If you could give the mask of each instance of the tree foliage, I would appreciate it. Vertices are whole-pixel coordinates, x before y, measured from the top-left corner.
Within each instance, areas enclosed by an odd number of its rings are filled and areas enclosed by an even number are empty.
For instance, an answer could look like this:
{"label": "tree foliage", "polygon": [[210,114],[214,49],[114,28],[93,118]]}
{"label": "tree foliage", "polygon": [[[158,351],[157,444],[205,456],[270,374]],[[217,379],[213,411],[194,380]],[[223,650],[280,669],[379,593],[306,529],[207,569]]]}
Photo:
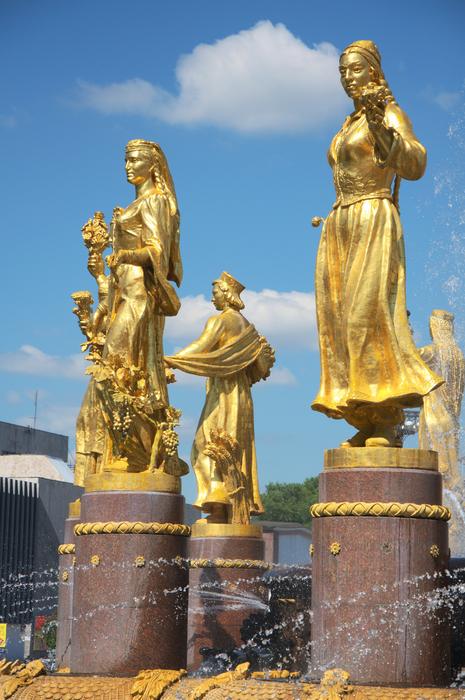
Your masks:
{"label": "tree foliage", "polygon": [[258,518],[261,520],[268,520],[286,522],[297,522],[308,526],[312,523],[309,513],[309,507],[314,503],[318,501],[318,477],[309,477],[301,483],[282,483],[272,482],[267,485],[265,492],[261,494],[265,510],[265,513]]}

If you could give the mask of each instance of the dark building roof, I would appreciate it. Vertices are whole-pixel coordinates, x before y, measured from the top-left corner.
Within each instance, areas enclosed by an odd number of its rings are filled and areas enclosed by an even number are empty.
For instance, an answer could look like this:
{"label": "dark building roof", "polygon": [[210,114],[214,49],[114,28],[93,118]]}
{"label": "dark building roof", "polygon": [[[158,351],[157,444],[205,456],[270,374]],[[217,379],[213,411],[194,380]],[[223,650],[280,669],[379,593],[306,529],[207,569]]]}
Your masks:
{"label": "dark building roof", "polygon": [[68,458],[68,437],[50,432],[0,421],[0,455],[17,454],[26,454],[43,455],[67,462]]}

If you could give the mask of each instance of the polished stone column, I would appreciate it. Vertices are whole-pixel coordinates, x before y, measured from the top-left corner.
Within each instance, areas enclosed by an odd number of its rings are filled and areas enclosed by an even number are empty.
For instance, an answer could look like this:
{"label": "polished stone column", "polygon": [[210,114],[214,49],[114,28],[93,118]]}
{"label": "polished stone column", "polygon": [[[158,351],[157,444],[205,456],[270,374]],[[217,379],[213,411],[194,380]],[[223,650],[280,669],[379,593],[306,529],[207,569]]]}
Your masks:
{"label": "polished stone column", "polygon": [[240,628],[250,615],[264,610],[267,589],[262,576],[269,566],[263,561],[264,545],[261,528],[255,525],[211,524],[199,520],[193,527],[189,547],[190,569],[189,580],[188,627],[187,661],[189,670],[196,670],[204,658],[201,653],[202,648],[216,649],[228,652],[242,645]]}
{"label": "polished stone column", "polygon": [[[142,669],[180,669],[186,666],[187,600],[188,571],[186,561],[187,536],[191,530],[183,524],[184,499],[180,494],[145,490],[116,490],[88,491],[81,500],[81,522],[76,530],[76,554],[73,607],[74,614],[71,668],[72,673],[135,674]],[[134,480],[134,484],[144,489],[144,483]]]}
{"label": "polished stone column", "polygon": [[450,676],[449,631],[440,591],[447,585],[446,572],[449,556],[446,514],[442,507],[442,478],[437,469],[437,456],[435,452],[406,449],[383,448],[342,448],[325,453],[325,471],[320,475],[319,496],[320,504],[313,508],[313,519],[312,644],[312,674],[319,679],[326,669],[337,666],[350,672],[351,678],[355,683],[387,685],[448,685]]}

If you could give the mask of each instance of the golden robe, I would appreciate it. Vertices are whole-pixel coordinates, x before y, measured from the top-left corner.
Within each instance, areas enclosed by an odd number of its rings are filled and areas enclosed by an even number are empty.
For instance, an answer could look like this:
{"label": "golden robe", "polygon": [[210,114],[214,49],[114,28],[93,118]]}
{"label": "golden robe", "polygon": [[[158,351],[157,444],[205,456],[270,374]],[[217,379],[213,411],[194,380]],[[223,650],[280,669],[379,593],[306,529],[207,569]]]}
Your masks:
{"label": "golden robe", "polygon": [[229,308],[208,322],[201,337],[177,355],[165,358],[169,366],[196,375],[207,377],[206,398],[197,429],[191,453],[191,462],[197,479],[198,495],[194,505],[201,508],[208,502],[212,475],[215,469],[214,462],[203,451],[210,439],[211,429],[224,431],[237,440],[242,452],[242,471],[245,476],[248,490],[248,501],[252,504],[251,513],[258,514],[264,512],[259,490],[255,444],[253,406],[250,387],[255,382],[268,376],[270,368],[267,342],[239,312]]}
{"label": "golden robe", "polygon": [[[177,214],[173,214],[168,197],[159,192],[135,200],[115,218],[113,229],[113,253],[123,250],[136,251],[140,258],[137,264],[119,264],[109,279],[108,304],[105,345],[103,351],[104,358],[110,355],[121,355],[128,361],[146,372],[152,399],[152,413],[169,405],[163,357],[163,336],[165,316],[178,313],[180,303],[177,295],[169,280],[180,284],[182,277],[182,268],[179,246],[179,219]],[[91,381],[83,402],[77,424],[77,443],[90,443],[90,449],[103,451],[103,457],[100,462],[90,461],[81,465],[74,482],[82,486],[86,476],[103,462],[112,461],[111,440],[103,423],[101,401],[105,402],[104,388]],[[131,444],[131,469],[135,471],[145,470],[149,464],[155,428],[142,419],[134,418],[130,436]]]}
{"label": "golden robe", "polygon": [[374,404],[398,408],[422,405],[422,398],[441,383],[441,379],[423,362],[413,341],[406,314],[405,259],[403,236],[398,212],[392,201],[391,186],[395,175],[411,180],[421,178],[426,165],[426,151],[416,138],[407,115],[394,103],[386,106],[385,125],[393,134],[393,143],[387,158],[382,162],[364,114],[360,111],[348,117],[331,144],[328,157],[333,173],[337,199],[323,227],[317,258],[315,281],[316,302],[321,364],[320,390],[311,407],[335,418],[344,418],[352,423],[354,410]]}

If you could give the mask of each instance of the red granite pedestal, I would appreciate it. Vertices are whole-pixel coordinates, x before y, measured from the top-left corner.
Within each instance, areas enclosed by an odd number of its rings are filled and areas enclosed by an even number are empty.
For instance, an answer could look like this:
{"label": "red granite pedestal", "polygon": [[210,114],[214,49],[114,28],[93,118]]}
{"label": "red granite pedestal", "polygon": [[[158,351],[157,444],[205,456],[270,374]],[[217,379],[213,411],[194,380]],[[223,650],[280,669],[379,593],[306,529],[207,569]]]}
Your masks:
{"label": "red granite pedestal", "polygon": [[202,648],[230,651],[242,645],[240,630],[249,615],[265,610],[266,588],[262,577],[268,566],[263,562],[264,546],[261,529],[257,526],[217,524],[196,524],[192,527],[192,536],[189,543],[189,556],[191,564],[189,576],[188,627],[187,659],[188,669],[192,671],[197,669],[204,658],[200,652]]}
{"label": "red granite pedestal", "polygon": [[127,491],[107,491],[85,492],[81,500],[81,522],[77,529],[74,580],[71,673],[129,675],[136,674],[142,669],[180,669],[186,666],[187,602],[188,570],[186,565],[187,527],[183,525],[184,498],[178,494],[137,490]]}
{"label": "red granite pedestal", "polygon": [[[327,508],[320,506],[315,512],[328,516],[313,518],[312,645],[312,669],[314,677],[320,678],[326,669],[337,667],[347,670],[355,683],[398,686],[444,686],[450,683],[449,633],[445,610],[441,602],[440,590],[447,584],[445,572],[449,561],[447,522],[441,518],[441,509],[418,509],[381,506],[381,510],[403,513],[404,517],[342,515],[343,512],[368,512],[368,503],[426,504],[440,507],[442,493],[441,476],[437,471],[437,455],[433,452],[387,448],[347,448],[327,451],[325,458],[325,471],[320,475],[319,502],[334,504]],[[340,515],[328,515],[338,510],[334,503],[360,504],[339,507]],[[380,512],[375,505],[370,512]],[[421,512],[431,517],[419,517]],[[415,512],[417,517],[406,517]]]}
{"label": "red granite pedestal", "polygon": [[74,562],[74,549],[75,545],[74,526],[79,522],[80,504],[79,500],[69,504],[69,516],[65,523],[65,541],[59,548],[59,567],[58,608],[57,619],[58,623],[56,653],[57,670],[69,668],[71,659],[72,622],[73,616],[72,606],[73,602]]}

